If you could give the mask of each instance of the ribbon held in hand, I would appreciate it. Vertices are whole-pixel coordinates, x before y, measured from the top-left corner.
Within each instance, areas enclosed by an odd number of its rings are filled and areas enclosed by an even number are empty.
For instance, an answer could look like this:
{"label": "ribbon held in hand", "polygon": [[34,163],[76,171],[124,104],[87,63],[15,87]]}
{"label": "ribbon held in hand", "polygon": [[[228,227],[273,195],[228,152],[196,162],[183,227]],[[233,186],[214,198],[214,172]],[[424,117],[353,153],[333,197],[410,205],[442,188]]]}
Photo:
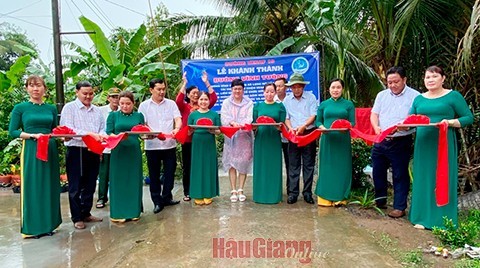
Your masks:
{"label": "ribbon held in hand", "polygon": [[60,135],[65,134],[76,134],[72,129],[66,126],[57,126],[52,130],[52,134]]}
{"label": "ribbon held in hand", "polygon": [[[49,140],[51,136],[51,134],[47,134],[43,135],[40,135],[40,136],[37,141],[37,147],[36,158],[43,161],[48,161],[48,154]],[[57,126],[52,130],[52,134],[60,135],[65,134],[76,134],[73,130],[66,126]]]}
{"label": "ribbon held in hand", "polygon": [[40,135],[40,136],[37,141],[37,145],[36,158],[43,161],[48,161],[48,151],[50,135]]}

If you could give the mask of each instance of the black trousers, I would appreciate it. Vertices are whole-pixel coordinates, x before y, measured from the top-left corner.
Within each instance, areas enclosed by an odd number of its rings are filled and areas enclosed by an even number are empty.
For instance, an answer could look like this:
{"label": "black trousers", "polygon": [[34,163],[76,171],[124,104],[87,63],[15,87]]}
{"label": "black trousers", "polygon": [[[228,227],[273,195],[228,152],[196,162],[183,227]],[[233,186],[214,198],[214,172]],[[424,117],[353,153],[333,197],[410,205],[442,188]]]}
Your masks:
{"label": "black trousers", "polygon": [[183,179],[182,177],[184,196],[190,195],[189,194],[190,181],[191,163],[191,155],[192,143],[187,142],[182,145],[182,165]]}
{"label": "black trousers", "polygon": [[83,147],[68,146],[66,153],[66,170],[69,183],[69,198],[71,217],[73,222],[83,221],[85,218],[90,216],[93,203],[93,198],[96,186],[97,177],[99,172],[100,156],[88,150],[87,148]]}
{"label": "black trousers", "polygon": [[[174,184],[174,175],[176,167],[176,148],[161,150],[146,150],[147,164],[149,172],[150,184],[150,192],[152,201],[156,205],[162,205],[167,202],[173,199],[172,191]],[[160,177],[162,169],[162,163],[163,165],[163,190],[162,185],[160,182]]]}
{"label": "black trousers", "polygon": [[[303,147],[298,147],[295,143],[289,142],[288,147],[289,162],[288,189],[288,194],[292,196],[298,197],[299,193],[299,184],[300,172],[303,171],[303,177],[304,187],[302,192],[303,196],[312,195],[312,188],[314,171],[316,155],[316,142],[314,141],[309,144]],[[308,134],[314,130],[308,130],[303,134]]]}

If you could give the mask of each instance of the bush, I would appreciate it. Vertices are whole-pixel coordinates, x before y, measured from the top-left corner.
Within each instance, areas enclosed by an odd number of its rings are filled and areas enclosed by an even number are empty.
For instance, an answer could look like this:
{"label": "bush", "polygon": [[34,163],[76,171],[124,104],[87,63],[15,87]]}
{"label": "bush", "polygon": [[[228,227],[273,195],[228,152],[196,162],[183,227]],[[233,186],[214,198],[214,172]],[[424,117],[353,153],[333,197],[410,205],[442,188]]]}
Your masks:
{"label": "bush", "polygon": [[352,148],[352,189],[361,188],[369,188],[370,186],[367,180],[367,175],[363,171],[367,165],[371,164],[371,146],[368,145],[361,139],[356,138],[351,140]]}
{"label": "bush", "polygon": [[454,225],[452,220],[444,216],[444,225],[445,229],[437,227],[434,227],[432,233],[441,241],[443,245],[448,246],[455,247],[462,247],[466,244],[474,246],[478,246],[480,230],[480,211],[475,209],[468,211],[464,212],[459,215],[459,220],[458,227]]}

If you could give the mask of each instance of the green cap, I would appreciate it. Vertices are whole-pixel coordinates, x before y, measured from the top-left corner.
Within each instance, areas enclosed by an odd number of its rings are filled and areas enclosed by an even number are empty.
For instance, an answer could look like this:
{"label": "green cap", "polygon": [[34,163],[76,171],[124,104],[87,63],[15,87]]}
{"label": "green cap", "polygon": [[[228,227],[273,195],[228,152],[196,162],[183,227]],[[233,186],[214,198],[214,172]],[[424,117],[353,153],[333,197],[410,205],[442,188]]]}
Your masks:
{"label": "green cap", "polygon": [[289,86],[291,86],[295,84],[301,84],[306,85],[310,83],[309,81],[305,81],[305,80],[302,74],[298,73],[294,73],[290,78],[289,82],[286,84],[284,85]]}
{"label": "green cap", "polygon": [[108,91],[108,95],[110,96],[119,95],[120,93],[120,89],[116,88],[110,88]]}

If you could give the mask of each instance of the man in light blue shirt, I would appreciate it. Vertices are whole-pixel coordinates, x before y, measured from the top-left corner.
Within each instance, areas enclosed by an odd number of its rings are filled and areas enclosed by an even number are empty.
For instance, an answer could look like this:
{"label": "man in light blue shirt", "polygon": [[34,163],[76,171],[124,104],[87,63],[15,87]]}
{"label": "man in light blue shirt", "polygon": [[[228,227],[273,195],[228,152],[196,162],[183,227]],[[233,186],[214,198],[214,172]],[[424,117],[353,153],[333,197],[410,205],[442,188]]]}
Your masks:
{"label": "man in light blue shirt", "polygon": [[[377,198],[377,206],[381,208],[386,208],[387,192],[388,185],[387,178],[387,171],[390,165],[392,167],[394,196],[393,210],[389,212],[389,216],[395,218],[404,217],[407,205],[407,201],[410,185],[410,177],[408,171],[409,162],[412,152],[412,147],[413,141],[412,134],[414,130],[408,131],[399,131],[386,138],[383,142],[375,144],[372,150],[373,179],[375,188],[375,196]],[[387,72],[387,82],[388,88],[378,93],[371,114],[370,121],[377,135],[388,128],[404,121],[408,114],[415,97],[420,93],[406,85],[406,71],[401,67],[392,67]]]}
{"label": "man in light blue shirt", "polygon": [[[310,83],[304,80],[303,75],[295,73],[290,77],[290,81],[285,86],[291,86],[292,94],[285,97],[283,102],[287,111],[287,115],[285,123],[289,131],[299,135],[307,135],[315,129],[314,123],[317,109],[317,101],[314,95],[310,92],[304,91],[305,85]],[[316,154],[316,142],[314,141],[303,147],[298,147],[296,143],[289,142],[288,149],[289,160],[288,183],[287,191],[288,195],[287,203],[290,204],[296,203],[299,193],[299,184],[300,172],[303,167],[303,174],[304,188],[302,193],[305,201],[310,204],[314,204],[314,200],[312,196],[312,191],[313,177]]]}

